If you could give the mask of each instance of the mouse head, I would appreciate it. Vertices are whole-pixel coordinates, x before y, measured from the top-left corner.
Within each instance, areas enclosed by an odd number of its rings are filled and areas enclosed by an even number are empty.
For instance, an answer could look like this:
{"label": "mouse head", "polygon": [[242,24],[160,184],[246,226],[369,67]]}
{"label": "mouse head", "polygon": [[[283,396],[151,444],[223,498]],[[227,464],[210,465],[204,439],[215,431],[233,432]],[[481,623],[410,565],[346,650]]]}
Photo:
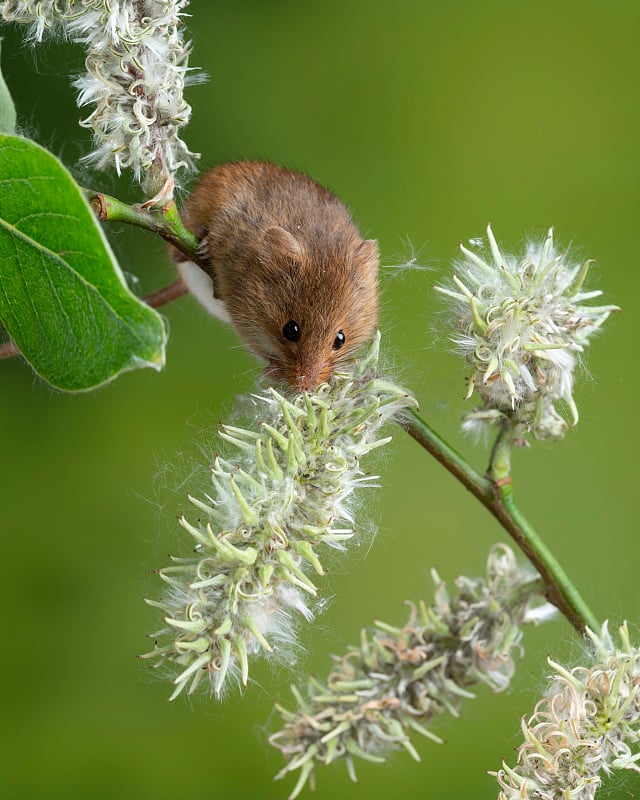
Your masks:
{"label": "mouse head", "polygon": [[334,369],[371,336],[377,324],[378,306],[377,274],[379,263],[378,247],[376,240],[362,240],[353,225],[344,231],[338,231],[327,245],[327,235],[309,236],[302,242],[290,232],[279,226],[267,229],[259,242],[257,256],[259,265],[254,278],[250,301],[242,313],[252,315],[253,319],[234,320],[240,333],[253,350],[269,362],[267,374],[277,380],[285,380],[293,389],[311,391],[327,379]]}

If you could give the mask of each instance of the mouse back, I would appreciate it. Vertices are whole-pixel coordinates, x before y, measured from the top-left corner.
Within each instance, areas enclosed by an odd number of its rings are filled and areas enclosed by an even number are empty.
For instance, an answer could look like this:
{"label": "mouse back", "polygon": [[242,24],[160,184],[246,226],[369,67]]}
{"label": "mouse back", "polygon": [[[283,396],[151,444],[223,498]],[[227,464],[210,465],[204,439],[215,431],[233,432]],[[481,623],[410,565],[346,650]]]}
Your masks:
{"label": "mouse back", "polygon": [[379,263],[377,241],[363,239],[346,206],[334,194],[306,175],[266,162],[240,162],[218,166],[203,177],[183,210],[184,223],[199,237],[213,291],[220,300],[239,334],[250,349],[269,363],[269,375],[299,389],[314,389],[361,344],[370,337],[377,323],[378,305],[377,273]]}

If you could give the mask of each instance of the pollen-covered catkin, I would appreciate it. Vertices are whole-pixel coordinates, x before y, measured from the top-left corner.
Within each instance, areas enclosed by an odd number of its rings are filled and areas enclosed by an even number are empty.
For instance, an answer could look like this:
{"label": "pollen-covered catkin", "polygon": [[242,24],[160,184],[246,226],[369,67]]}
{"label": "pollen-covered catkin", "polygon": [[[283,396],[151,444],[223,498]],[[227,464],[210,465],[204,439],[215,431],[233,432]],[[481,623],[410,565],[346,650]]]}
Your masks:
{"label": "pollen-covered catkin", "polygon": [[[578,421],[578,411],[573,398],[574,369],[579,356],[617,305],[587,306],[588,301],[603,294],[599,290],[583,291],[583,285],[592,262],[574,263],[554,246],[552,229],[542,242],[529,242],[522,257],[502,253],[489,226],[487,232],[491,253],[481,255],[461,244],[462,258],[457,261],[451,285],[434,287],[451,303],[456,326],[451,338],[470,368],[467,385],[467,399],[477,392],[483,405],[466,415],[463,427],[467,430],[479,429],[507,418],[538,439],[559,438]],[[557,406],[561,400],[570,410],[570,423],[563,417]]]}
{"label": "pollen-covered catkin", "polygon": [[532,716],[522,721],[523,742],[519,748],[517,764],[512,767],[505,763],[495,775],[500,786],[499,800],[593,800],[604,776],[623,769],[640,770],[640,650],[632,645],[626,623],[619,629],[620,645],[615,645],[605,623],[599,634],[588,631],[594,646],[589,665],[567,668],[549,659],[552,672],[545,694],[536,706]]}
{"label": "pollen-covered catkin", "polygon": [[512,549],[498,544],[489,553],[486,578],[458,577],[455,592],[451,594],[434,570],[435,602],[428,607],[423,601],[413,606],[404,627],[396,627],[380,622],[362,631],[360,645],[349,649],[346,655],[334,658],[335,665],[325,684],[311,677],[305,694],[292,687],[298,707],[292,712],[278,705],[285,726],[271,736],[270,743],[282,751],[288,762],[278,777],[300,771],[289,800],[296,798],[308,780],[313,787],[316,768],[342,759],[355,782],[355,758],[377,763],[384,761],[389,752],[404,747],[415,759],[420,760],[409,735],[419,734],[439,743],[441,739],[426,726],[445,711],[458,717],[463,699],[474,697],[469,687],[482,682],[496,692],[507,688],[515,668],[514,655],[521,653],[521,624],[546,619],[556,611],[541,599],[542,586],[536,575],[518,565]]}
{"label": "pollen-covered catkin", "polygon": [[176,173],[192,166],[193,155],[179,136],[179,130],[189,122],[191,109],[184,99],[183,90],[188,81],[190,45],[184,38],[182,18],[190,0],[124,0],[115,3],[108,0],[6,0],[0,4],[0,11],[5,21],[30,24],[29,37],[34,44],[44,39],[46,35],[61,36],[86,46],[86,73],[75,80],[79,106],[95,105],[94,110],[79,123],[93,131],[94,151],[84,159],[100,169],[114,166],[118,173],[129,167],[148,193],[161,193],[164,198],[171,194]]}
{"label": "pollen-covered catkin", "polygon": [[195,555],[173,559],[174,564],[159,572],[169,589],[161,601],[149,601],[163,611],[165,626],[155,634],[156,647],[147,657],[179,667],[172,699],[186,689],[191,694],[203,680],[219,697],[230,675],[247,684],[250,658],[261,653],[283,658],[289,656],[296,641],[295,618],[312,619],[317,577],[325,574],[321,560],[329,547],[340,550],[356,533],[351,507],[354,490],[374,484],[378,477],[364,474],[360,459],[392,438],[379,436],[382,425],[404,409],[417,406],[406,390],[377,377],[379,333],[368,351],[313,392],[283,396],[272,387],[253,396],[255,417],[246,428],[223,425],[219,437],[230,447],[226,458],[218,457],[212,469],[213,491],[203,498],[189,497],[201,516],[198,520],[180,520],[195,544]]}

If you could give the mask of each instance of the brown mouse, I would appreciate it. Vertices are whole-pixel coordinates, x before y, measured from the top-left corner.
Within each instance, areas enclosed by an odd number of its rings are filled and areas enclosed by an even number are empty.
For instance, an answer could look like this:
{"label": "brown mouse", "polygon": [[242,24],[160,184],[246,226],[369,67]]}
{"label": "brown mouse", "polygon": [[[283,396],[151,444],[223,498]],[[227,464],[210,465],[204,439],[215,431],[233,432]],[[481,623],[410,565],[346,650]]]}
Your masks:
{"label": "brown mouse", "polygon": [[247,161],[220,165],[203,175],[181,213],[185,224],[198,238],[205,268],[201,269],[176,250],[171,252],[187,287],[210,313],[232,323],[249,349],[269,363],[267,374],[273,379],[286,381],[294,389],[311,391],[327,379],[333,370],[372,334],[377,324],[378,310],[377,276],[379,261],[377,241],[363,240],[347,208],[334,194],[304,174],[266,162]]}

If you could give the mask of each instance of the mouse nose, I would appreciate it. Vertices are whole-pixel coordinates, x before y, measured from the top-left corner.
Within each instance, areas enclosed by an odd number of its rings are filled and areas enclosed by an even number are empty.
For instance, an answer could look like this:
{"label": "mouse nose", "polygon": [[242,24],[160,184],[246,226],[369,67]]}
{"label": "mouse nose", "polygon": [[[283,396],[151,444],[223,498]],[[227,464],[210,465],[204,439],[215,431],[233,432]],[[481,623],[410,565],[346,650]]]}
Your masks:
{"label": "mouse nose", "polygon": [[318,381],[309,376],[299,376],[298,387],[301,392],[312,392],[316,389],[319,384]]}
{"label": "mouse nose", "polygon": [[324,368],[326,369],[314,370],[306,370],[305,373],[297,376],[297,385],[300,391],[313,392],[323,383],[327,380],[330,374],[330,368]]}

